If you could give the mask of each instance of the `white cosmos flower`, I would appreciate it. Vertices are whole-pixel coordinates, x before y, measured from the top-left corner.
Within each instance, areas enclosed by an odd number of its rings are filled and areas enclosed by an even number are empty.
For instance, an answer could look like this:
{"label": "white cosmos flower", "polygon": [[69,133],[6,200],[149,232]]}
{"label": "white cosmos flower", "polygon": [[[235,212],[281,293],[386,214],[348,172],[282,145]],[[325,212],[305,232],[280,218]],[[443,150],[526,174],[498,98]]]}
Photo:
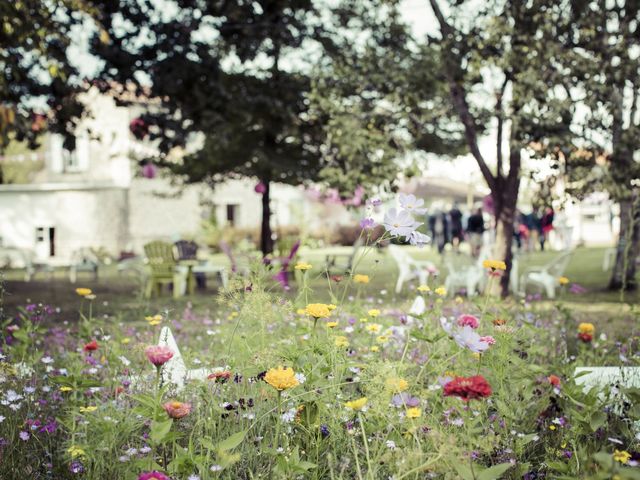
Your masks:
{"label": "white cosmos flower", "polygon": [[405,210],[398,210],[394,208],[390,208],[386,213],[384,217],[383,224],[386,230],[393,236],[398,236],[409,237],[411,234],[421,223],[415,221],[411,214]]}
{"label": "white cosmos flower", "polygon": [[475,330],[469,326],[465,326],[458,329],[454,333],[453,337],[456,342],[460,346],[468,349],[475,353],[481,353],[489,348],[489,344],[481,340],[481,336],[475,332]]}
{"label": "white cosmos flower", "polygon": [[401,208],[402,208],[418,215],[425,214],[427,210],[423,207],[424,203],[424,199],[417,199],[415,195],[411,194],[407,195],[403,194],[399,194],[399,201]]}
{"label": "white cosmos flower", "polygon": [[430,236],[421,233],[416,231],[412,231],[409,237],[409,241],[411,245],[420,247],[420,248],[428,244],[431,240]]}

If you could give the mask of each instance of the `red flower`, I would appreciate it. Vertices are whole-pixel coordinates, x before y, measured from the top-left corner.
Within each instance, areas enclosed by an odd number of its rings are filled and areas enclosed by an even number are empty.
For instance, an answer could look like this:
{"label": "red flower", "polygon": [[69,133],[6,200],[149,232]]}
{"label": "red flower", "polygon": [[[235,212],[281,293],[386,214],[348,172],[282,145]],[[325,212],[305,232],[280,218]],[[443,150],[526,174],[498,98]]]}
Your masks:
{"label": "red flower", "polygon": [[83,350],[87,352],[94,351],[98,349],[98,344],[96,340],[94,338],[92,341],[84,345]]}
{"label": "red flower", "polygon": [[461,327],[468,326],[469,326],[474,329],[477,329],[479,325],[479,322],[478,318],[473,315],[467,314],[463,314],[458,317],[457,321],[457,325]]}
{"label": "red flower", "polygon": [[548,380],[551,385],[556,386],[556,387],[561,385],[561,380],[558,376],[551,374],[553,375],[548,376]]}
{"label": "red flower", "polygon": [[218,371],[220,372],[215,372],[208,375],[208,379],[213,380],[216,382],[223,383],[227,381],[231,376],[231,371]]}
{"label": "red flower", "polygon": [[578,336],[579,339],[584,342],[587,343],[591,342],[593,339],[593,335],[589,333],[579,333]]}
{"label": "red flower", "polygon": [[488,397],[490,396],[492,392],[491,387],[484,377],[480,375],[469,377],[456,377],[444,385],[444,396],[457,396],[466,402],[472,399],[478,399]]}
{"label": "red flower", "polygon": [[146,348],[145,353],[148,359],[151,363],[157,367],[162,366],[174,356],[174,352],[168,347],[163,345],[154,345]]}

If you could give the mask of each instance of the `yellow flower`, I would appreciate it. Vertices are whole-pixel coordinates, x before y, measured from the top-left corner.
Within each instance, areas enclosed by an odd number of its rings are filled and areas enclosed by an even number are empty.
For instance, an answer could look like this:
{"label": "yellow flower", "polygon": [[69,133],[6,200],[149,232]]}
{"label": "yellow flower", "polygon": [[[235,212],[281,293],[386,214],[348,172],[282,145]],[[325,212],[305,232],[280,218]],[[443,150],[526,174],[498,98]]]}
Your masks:
{"label": "yellow flower", "polygon": [[413,408],[408,408],[406,411],[406,417],[412,419],[418,418],[421,417],[422,413],[421,409],[416,407],[411,407]]}
{"label": "yellow flower", "polygon": [[131,339],[132,338],[126,337],[121,340],[122,345],[123,344],[126,345],[130,343]]}
{"label": "yellow flower", "polygon": [[558,278],[558,281],[560,285],[565,285],[569,283],[569,279],[567,277],[563,276],[562,276]]}
{"label": "yellow flower", "polygon": [[335,328],[338,324],[338,322],[334,321],[330,322],[327,322],[326,326],[329,328]]}
{"label": "yellow flower", "polygon": [[425,293],[431,291],[430,287],[426,285],[420,285],[417,289],[417,291]]}
{"label": "yellow flower", "polygon": [[73,390],[73,388],[68,386],[62,386],[58,389],[62,392],[68,392]]}
{"label": "yellow flower", "polygon": [[265,374],[264,380],[279,391],[285,390],[299,385],[299,382],[295,376],[295,373],[292,368],[285,368],[281,367],[271,369]]}
{"label": "yellow flower", "polygon": [[553,431],[556,430],[556,426],[555,425],[551,425],[550,424],[549,429]]}
{"label": "yellow flower", "polygon": [[344,403],[346,407],[353,410],[358,411],[362,410],[366,405],[368,401],[367,397],[362,397],[362,398]]}
{"label": "yellow flower", "polygon": [[455,303],[460,304],[462,304],[464,301],[462,297],[458,296],[455,299]]}
{"label": "yellow flower", "polygon": [[372,346],[370,350],[373,352],[378,352],[379,350],[379,346],[375,345],[373,346]]}
{"label": "yellow flower", "polygon": [[294,269],[297,270],[304,271],[308,270],[312,268],[312,265],[308,263],[304,262],[299,262],[295,265]]}
{"label": "yellow flower", "polygon": [[482,265],[485,268],[493,270],[506,270],[506,265],[504,261],[494,260],[484,260]]}
{"label": "yellow flower", "polygon": [[371,309],[367,312],[369,316],[374,318],[380,315],[380,310],[378,309]]}
{"label": "yellow flower", "polygon": [[332,311],[334,310],[338,307],[336,305],[332,304],[328,304],[327,306],[331,312]]}
{"label": "yellow flower", "polygon": [[300,308],[296,310],[296,313],[299,315],[306,315],[306,309],[302,308]]}
{"label": "yellow flower", "polygon": [[93,412],[97,410],[97,406],[89,406],[85,407],[80,407],[79,410],[82,413],[89,413]]}
{"label": "yellow flower", "polygon": [[368,318],[364,317],[363,317],[358,320],[362,323],[366,323],[370,320]]}
{"label": "yellow flower", "polygon": [[78,446],[72,445],[72,446],[68,448],[67,452],[70,454],[71,458],[75,458],[83,456],[87,455],[86,454],[84,450]]}
{"label": "yellow flower", "polygon": [[88,288],[76,288],[76,293],[80,296],[85,297],[92,294],[92,290]]}
{"label": "yellow flower", "polygon": [[613,459],[616,461],[624,464],[628,463],[629,459],[631,458],[631,454],[629,452],[625,451],[620,451],[616,449],[613,454]]}
{"label": "yellow flower", "polygon": [[371,333],[378,334],[381,330],[382,326],[380,324],[372,323],[374,324],[370,324],[365,327],[366,331],[370,332]]}
{"label": "yellow flower", "polygon": [[580,323],[578,327],[578,332],[582,334],[586,334],[593,335],[595,330],[594,324],[590,323]]}
{"label": "yellow flower", "polygon": [[366,284],[368,284],[370,280],[369,276],[364,274],[357,274],[353,276],[353,279],[355,283]]}
{"label": "yellow flower", "polygon": [[377,337],[376,340],[378,343],[383,344],[389,341],[389,337],[385,335],[381,335]]}
{"label": "yellow flower", "polygon": [[328,306],[329,305],[318,303],[313,304],[308,304],[305,310],[306,314],[313,317],[317,319],[320,318],[327,318],[331,315],[331,311]]}
{"label": "yellow flower", "polygon": [[447,292],[446,288],[441,286],[441,287],[436,288],[434,291],[437,295],[441,296],[445,296],[447,293]]}
{"label": "yellow flower", "polygon": [[162,321],[163,317],[161,315],[157,314],[153,316],[146,316],[145,319],[148,323],[150,326],[154,326],[159,325]]}
{"label": "yellow flower", "polygon": [[346,336],[336,336],[334,340],[334,344],[338,347],[347,347],[350,345],[348,340]]}
{"label": "yellow flower", "polygon": [[396,377],[391,377],[386,379],[385,384],[388,389],[396,393],[405,391],[409,386],[408,382],[404,379]]}

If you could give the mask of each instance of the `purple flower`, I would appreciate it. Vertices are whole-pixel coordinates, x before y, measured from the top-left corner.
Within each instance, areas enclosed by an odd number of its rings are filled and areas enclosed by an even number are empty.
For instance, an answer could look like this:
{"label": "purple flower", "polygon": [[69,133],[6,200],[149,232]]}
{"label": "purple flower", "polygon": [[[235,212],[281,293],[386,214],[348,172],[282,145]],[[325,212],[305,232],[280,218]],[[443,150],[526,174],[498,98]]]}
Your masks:
{"label": "purple flower", "polygon": [[327,438],[330,434],[330,432],[328,427],[326,424],[322,424],[320,427],[320,432],[323,438]]}
{"label": "purple flower", "polygon": [[468,349],[475,353],[481,353],[488,349],[490,344],[480,339],[483,338],[469,326],[459,329],[453,334],[453,338],[460,347]]}
{"label": "purple flower", "polygon": [[72,461],[69,467],[70,472],[75,474],[84,473],[85,469],[83,465],[80,461],[76,460]]}
{"label": "purple flower", "polygon": [[393,396],[391,402],[393,406],[398,407],[415,407],[419,406],[420,402],[419,398],[413,397],[410,394],[403,392]]}
{"label": "purple flower", "polygon": [[365,218],[360,221],[360,227],[363,229],[372,229],[376,225],[374,220],[371,218]]}
{"label": "purple flower", "polygon": [[574,294],[583,294],[587,292],[587,289],[586,289],[580,285],[575,283],[573,283],[569,289],[569,293],[570,292]]}

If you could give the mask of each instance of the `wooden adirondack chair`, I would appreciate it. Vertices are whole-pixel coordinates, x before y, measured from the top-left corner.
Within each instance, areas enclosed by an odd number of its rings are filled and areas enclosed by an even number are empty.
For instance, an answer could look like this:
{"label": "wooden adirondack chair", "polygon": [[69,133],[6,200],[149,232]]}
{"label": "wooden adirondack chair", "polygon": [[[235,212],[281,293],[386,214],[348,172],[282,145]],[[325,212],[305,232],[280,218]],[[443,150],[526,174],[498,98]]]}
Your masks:
{"label": "wooden adirondack chair", "polygon": [[146,244],[144,247],[147,263],[150,269],[150,274],[147,280],[145,291],[146,298],[150,298],[154,292],[160,297],[163,285],[173,284],[174,296],[179,296],[179,292],[183,290],[183,285],[186,281],[187,270],[178,266],[173,254],[173,246],[168,243],[160,241],[156,241]]}

